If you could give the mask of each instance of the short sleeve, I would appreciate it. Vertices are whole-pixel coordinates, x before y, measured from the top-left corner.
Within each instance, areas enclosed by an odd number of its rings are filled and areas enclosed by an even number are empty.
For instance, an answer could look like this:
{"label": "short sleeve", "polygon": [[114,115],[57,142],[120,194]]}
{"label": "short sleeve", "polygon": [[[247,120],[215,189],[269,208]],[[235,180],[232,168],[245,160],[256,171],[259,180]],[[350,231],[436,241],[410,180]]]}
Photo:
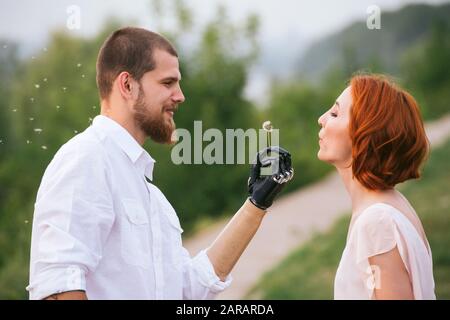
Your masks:
{"label": "short sleeve", "polygon": [[361,215],[354,227],[355,237],[354,239],[355,243],[357,264],[373,256],[388,252],[393,249],[394,249],[397,243],[397,234],[396,225],[390,213],[385,208],[374,208]]}
{"label": "short sleeve", "polygon": [[397,247],[405,266],[407,266],[405,258],[406,254],[405,247],[397,225],[391,211],[383,206],[379,206],[375,205],[363,213],[358,219],[355,224],[351,240],[355,253],[356,265],[364,281],[364,286],[367,291],[367,298],[372,299],[374,289],[381,284],[377,275],[380,271],[376,266],[370,265],[369,258],[378,255],[388,252]]}

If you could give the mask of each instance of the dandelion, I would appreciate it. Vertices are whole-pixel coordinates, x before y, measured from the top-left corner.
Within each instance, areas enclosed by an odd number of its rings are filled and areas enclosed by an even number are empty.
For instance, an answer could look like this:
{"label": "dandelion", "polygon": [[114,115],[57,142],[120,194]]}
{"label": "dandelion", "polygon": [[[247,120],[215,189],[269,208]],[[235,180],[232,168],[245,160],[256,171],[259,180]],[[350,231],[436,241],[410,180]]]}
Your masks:
{"label": "dandelion", "polygon": [[41,148],[45,150],[47,150],[47,146],[43,145]]}
{"label": "dandelion", "polygon": [[[271,145],[271,135],[273,128],[271,121],[265,121],[262,125],[263,130],[266,132],[267,138],[267,146],[270,147]],[[270,151],[269,149],[268,154],[270,157]]]}
{"label": "dandelion", "polygon": [[42,130],[41,128],[36,128],[33,130],[39,134],[43,131]]}

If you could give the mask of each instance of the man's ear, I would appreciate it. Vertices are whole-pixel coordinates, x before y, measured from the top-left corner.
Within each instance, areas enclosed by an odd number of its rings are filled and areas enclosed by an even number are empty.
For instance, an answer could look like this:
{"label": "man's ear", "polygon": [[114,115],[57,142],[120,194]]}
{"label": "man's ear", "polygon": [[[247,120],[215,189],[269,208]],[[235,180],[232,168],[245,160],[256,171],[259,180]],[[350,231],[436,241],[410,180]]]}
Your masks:
{"label": "man's ear", "polygon": [[118,88],[121,95],[125,100],[135,100],[139,91],[138,84],[129,73],[124,71],[120,73],[116,79]]}

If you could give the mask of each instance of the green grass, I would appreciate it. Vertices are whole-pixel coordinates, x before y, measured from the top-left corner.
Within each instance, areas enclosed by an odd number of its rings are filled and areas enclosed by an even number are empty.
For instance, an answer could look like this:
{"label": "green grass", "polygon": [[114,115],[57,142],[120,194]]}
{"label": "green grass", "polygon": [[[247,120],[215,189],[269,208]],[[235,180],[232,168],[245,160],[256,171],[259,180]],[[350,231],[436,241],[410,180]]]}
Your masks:
{"label": "green grass", "polygon": [[[333,299],[334,276],[339,263],[346,239],[350,215],[347,214],[336,222],[327,232],[314,235],[310,240],[292,253],[288,257],[272,270],[266,273],[248,295],[247,298],[270,299]],[[450,140],[445,145],[433,151],[424,169],[422,178],[418,181],[407,182],[400,187],[401,191],[411,202],[421,219],[432,249],[436,295],[438,299],[450,299],[450,160]]]}

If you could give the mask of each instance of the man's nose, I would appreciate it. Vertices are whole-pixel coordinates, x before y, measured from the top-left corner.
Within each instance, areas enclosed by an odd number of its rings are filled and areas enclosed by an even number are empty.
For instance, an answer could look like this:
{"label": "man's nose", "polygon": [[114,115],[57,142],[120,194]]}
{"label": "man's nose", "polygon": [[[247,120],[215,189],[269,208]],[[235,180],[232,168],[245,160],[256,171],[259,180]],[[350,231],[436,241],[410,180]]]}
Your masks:
{"label": "man's nose", "polygon": [[177,87],[175,94],[174,92],[173,99],[174,101],[179,104],[184,102],[185,101],[185,97],[182,91],[180,86]]}

